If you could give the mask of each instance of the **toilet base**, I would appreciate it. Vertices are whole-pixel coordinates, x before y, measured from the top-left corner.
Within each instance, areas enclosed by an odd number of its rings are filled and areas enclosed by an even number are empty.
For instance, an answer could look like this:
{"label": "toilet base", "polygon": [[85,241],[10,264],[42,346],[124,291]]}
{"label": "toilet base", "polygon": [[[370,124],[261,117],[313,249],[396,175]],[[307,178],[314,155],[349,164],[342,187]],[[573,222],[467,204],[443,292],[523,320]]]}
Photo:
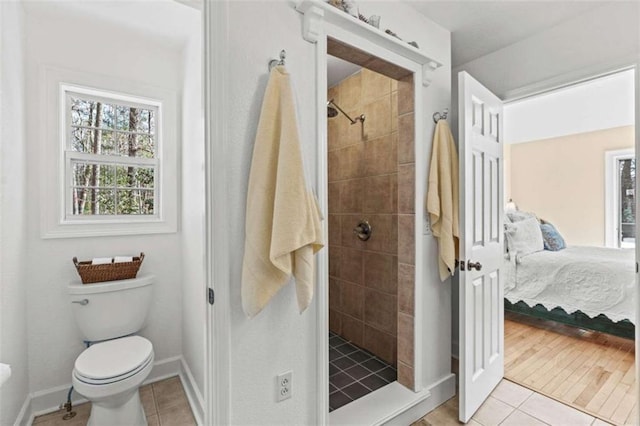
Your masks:
{"label": "toilet base", "polygon": [[147,426],[147,422],[143,407],[140,400],[138,388],[115,400],[110,399],[99,401],[92,401],[91,413],[87,426],[112,426],[116,425],[139,426]]}

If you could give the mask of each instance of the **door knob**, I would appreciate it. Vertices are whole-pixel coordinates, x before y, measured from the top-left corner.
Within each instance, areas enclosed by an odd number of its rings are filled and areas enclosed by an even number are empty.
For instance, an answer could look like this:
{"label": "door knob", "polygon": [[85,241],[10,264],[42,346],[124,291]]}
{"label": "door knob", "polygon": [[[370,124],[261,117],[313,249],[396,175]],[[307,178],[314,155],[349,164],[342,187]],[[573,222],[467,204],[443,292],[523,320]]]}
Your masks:
{"label": "door knob", "polygon": [[479,272],[482,268],[482,266],[480,262],[471,262],[470,259],[467,263],[467,270],[471,271],[469,270],[475,269]]}

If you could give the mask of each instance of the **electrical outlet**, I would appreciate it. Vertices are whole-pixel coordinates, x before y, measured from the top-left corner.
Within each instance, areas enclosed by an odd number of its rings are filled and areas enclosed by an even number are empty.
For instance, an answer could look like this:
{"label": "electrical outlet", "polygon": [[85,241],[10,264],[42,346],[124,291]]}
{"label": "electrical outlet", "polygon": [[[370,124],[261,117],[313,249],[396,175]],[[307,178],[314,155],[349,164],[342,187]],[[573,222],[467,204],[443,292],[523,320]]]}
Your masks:
{"label": "electrical outlet", "polygon": [[276,379],[276,398],[277,402],[279,402],[289,398],[292,396],[292,370],[279,374]]}
{"label": "electrical outlet", "polygon": [[431,235],[431,229],[429,217],[427,214],[423,220],[423,235]]}

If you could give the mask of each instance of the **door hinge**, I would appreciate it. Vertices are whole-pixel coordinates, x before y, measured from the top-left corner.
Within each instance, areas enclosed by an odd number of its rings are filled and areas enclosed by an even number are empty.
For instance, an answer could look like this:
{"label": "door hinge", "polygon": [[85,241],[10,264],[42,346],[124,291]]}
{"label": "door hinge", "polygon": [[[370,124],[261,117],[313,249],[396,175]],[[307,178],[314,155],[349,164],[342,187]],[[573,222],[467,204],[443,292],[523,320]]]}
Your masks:
{"label": "door hinge", "polygon": [[635,265],[636,267],[636,273],[640,272],[639,271],[639,265],[637,261]]}
{"label": "door hinge", "polygon": [[212,288],[208,288],[208,300],[209,304],[213,305],[215,300],[215,296],[214,291]]}

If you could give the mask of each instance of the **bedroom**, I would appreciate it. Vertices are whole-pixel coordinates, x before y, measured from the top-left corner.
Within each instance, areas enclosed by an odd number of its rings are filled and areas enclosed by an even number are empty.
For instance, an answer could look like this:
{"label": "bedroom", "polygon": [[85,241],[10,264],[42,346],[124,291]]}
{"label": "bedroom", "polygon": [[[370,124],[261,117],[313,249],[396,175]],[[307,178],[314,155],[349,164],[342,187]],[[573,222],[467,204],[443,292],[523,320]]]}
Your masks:
{"label": "bedroom", "polygon": [[505,107],[505,200],[509,201],[505,210],[506,241],[510,251],[505,264],[505,378],[613,424],[628,424],[637,409],[633,396],[635,389],[634,349],[635,315],[633,303],[635,226],[634,70],[627,70],[602,76],[540,95],[510,102]]}

